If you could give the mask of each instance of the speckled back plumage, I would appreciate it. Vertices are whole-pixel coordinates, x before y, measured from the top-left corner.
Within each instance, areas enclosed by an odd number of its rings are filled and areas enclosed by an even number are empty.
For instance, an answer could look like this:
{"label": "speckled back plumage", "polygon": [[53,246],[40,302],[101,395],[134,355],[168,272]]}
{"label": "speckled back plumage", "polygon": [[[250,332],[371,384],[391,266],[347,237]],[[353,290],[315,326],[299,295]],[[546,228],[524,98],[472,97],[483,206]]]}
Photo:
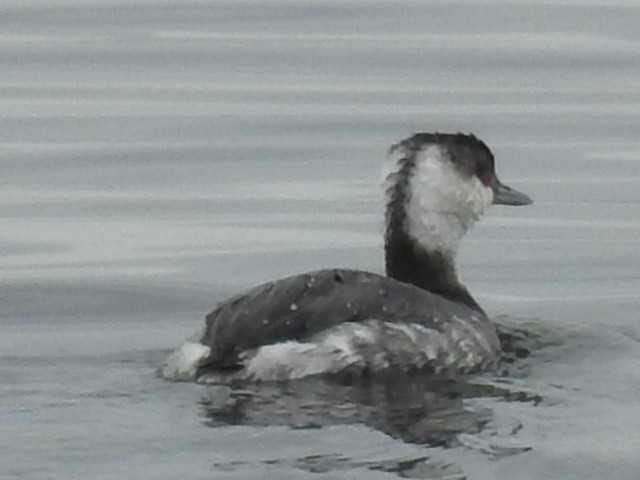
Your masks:
{"label": "speckled back plumage", "polygon": [[[246,364],[260,346],[290,341],[309,344],[318,344],[318,337],[345,323],[365,323],[372,320],[385,323],[412,323],[430,330],[432,350],[436,351],[430,363],[425,361],[422,367],[431,370],[470,370],[494,361],[499,345],[490,321],[484,314],[411,285],[372,273],[357,270],[327,269],[294,276],[261,285],[240,296],[219,304],[206,320],[206,330],[201,341],[212,349],[208,357],[201,365],[201,370],[234,368]],[[350,367],[370,371],[374,366],[366,363],[363,358],[357,358]],[[464,345],[463,349],[456,349],[456,345]]]}

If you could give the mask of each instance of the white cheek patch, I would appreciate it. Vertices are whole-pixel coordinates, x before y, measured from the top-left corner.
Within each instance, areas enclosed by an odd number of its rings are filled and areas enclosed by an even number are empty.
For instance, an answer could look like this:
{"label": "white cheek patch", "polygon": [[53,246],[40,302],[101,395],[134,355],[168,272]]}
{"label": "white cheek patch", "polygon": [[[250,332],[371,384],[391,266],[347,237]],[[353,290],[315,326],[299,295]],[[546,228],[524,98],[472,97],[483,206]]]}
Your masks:
{"label": "white cheek patch", "polygon": [[485,186],[476,176],[464,178],[456,169],[450,160],[438,145],[432,145],[417,154],[415,167],[410,181],[411,191],[405,207],[407,214],[407,232],[421,244],[431,249],[436,249],[454,256],[460,241],[466,232],[493,201],[493,193],[490,187]]}
{"label": "white cheek patch", "polygon": [[474,221],[479,219],[493,202],[494,195],[493,190],[489,187],[484,185],[475,175],[471,180],[470,192],[467,198],[467,204],[469,208],[470,217],[472,217]]}

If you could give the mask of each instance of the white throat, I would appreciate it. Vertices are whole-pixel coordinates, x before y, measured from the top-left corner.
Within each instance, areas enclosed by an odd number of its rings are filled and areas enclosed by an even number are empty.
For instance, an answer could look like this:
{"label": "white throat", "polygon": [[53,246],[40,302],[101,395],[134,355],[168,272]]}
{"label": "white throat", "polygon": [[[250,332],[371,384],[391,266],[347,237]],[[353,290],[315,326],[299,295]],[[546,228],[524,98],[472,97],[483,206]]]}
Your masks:
{"label": "white throat", "polygon": [[[493,193],[491,188],[484,186],[476,176],[466,177],[457,170],[447,153],[439,145],[430,145],[416,154],[415,162],[405,202],[406,217],[404,227],[408,235],[429,251],[438,251],[453,259],[457,251],[460,241],[467,231],[493,201]],[[409,153],[401,148],[389,155],[395,169],[387,179],[392,182],[396,176],[398,155],[405,158]]]}

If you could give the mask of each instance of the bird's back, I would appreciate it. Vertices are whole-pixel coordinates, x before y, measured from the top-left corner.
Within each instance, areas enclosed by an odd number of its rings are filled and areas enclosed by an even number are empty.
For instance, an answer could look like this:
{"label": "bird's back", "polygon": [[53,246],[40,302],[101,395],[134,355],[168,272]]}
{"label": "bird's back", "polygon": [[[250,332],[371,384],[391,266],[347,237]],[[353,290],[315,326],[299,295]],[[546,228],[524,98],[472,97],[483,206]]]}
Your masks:
{"label": "bird's back", "polygon": [[456,362],[446,350],[458,350],[456,358],[471,354],[492,360],[500,349],[494,329],[487,317],[481,312],[451,301],[409,284],[369,272],[346,269],[325,269],[302,274],[263,284],[219,304],[206,320],[206,329],[201,342],[211,348],[205,367],[216,369],[235,368],[241,366],[241,357],[245,352],[287,341],[308,342],[340,325],[367,324],[389,325],[396,324],[415,325],[420,331],[433,332],[421,341],[435,341],[433,348],[442,350],[444,356],[450,355],[452,363]]}

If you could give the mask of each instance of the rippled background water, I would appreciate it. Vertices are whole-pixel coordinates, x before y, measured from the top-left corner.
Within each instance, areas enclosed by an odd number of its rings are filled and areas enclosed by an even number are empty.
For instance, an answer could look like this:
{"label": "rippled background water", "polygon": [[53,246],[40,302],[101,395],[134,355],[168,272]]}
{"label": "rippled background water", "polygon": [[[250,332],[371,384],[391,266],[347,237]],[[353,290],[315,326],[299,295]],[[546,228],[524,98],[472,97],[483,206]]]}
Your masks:
{"label": "rippled background water", "polygon": [[[358,1],[300,2],[277,0],[247,2],[22,0],[0,1],[0,477],[13,479],[220,478],[497,478],[637,479],[640,423],[637,399],[640,392],[640,62],[639,5],[634,1]],[[509,324],[526,328],[537,341],[534,353],[506,378],[490,375],[478,378],[475,386],[489,385],[487,392],[455,397],[441,408],[426,386],[407,384],[356,389],[316,384],[256,393],[164,382],[155,373],[168,351],[197,329],[218,298],[257,282],[306,269],[335,265],[382,270],[378,167],[389,144],[417,130],[474,131],[494,149],[502,178],[537,199],[532,208],[495,208],[470,235],[459,263],[466,283],[492,315],[507,314]],[[495,395],[488,392],[500,385],[519,395]],[[438,441],[424,435],[442,431]]]}

